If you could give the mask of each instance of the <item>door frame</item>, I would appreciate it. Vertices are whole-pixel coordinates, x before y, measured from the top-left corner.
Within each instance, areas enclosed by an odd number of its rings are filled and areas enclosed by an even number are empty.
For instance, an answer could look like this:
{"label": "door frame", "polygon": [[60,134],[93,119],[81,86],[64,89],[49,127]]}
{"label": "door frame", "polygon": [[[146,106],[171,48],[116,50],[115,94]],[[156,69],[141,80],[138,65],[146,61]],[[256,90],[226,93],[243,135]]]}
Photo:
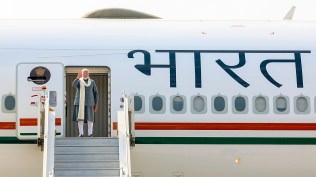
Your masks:
{"label": "door frame", "polygon": [[[24,139],[28,140],[35,139],[39,138],[41,129],[40,119],[43,117],[40,113],[41,102],[41,96],[44,96],[47,92],[52,91],[57,91],[57,105],[52,106],[56,113],[56,120],[61,120],[61,124],[56,125],[55,129],[56,129],[57,136],[63,136],[63,127],[59,126],[64,124],[62,120],[64,115],[63,98],[63,92],[65,88],[64,83],[64,76],[62,72],[64,67],[63,63],[57,62],[22,62],[17,64],[15,69],[16,75],[16,97],[15,95],[16,103],[15,109],[16,115],[16,131],[18,139]],[[36,73],[36,77],[41,77],[43,73],[41,74],[36,71],[37,68],[39,68],[46,73],[50,76],[46,82],[42,84],[38,83],[39,84],[33,83],[27,79],[31,74],[32,70]],[[46,90],[41,89],[43,85],[47,86]],[[31,101],[39,106],[33,107]],[[56,83],[61,85],[57,86],[56,87]]]}
{"label": "door frame", "polygon": [[[88,69],[89,71],[89,73],[96,73],[103,74],[107,74],[108,78],[107,88],[108,90],[107,96],[108,100],[108,108],[106,109],[107,113],[107,118],[108,126],[107,133],[108,137],[111,137],[111,128],[112,123],[111,118],[111,71],[109,67],[107,66],[84,66],[86,65],[80,66],[76,65],[76,66],[71,65],[69,66],[65,66],[65,83],[67,74],[72,74],[77,73],[84,68]],[[66,126],[65,124],[64,131],[64,135],[66,135]],[[65,86],[65,92],[67,95],[66,90],[66,83]],[[65,116],[63,117],[66,117],[66,112],[65,110]],[[69,104],[68,102],[67,104]]]}

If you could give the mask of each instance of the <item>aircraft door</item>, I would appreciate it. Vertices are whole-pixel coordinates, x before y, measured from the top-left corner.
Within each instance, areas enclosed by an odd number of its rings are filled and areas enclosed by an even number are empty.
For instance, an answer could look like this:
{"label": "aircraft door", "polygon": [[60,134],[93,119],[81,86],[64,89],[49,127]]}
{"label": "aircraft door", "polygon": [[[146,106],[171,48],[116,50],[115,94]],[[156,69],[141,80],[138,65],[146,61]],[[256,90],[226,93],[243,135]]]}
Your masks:
{"label": "aircraft door", "polygon": [[[79,133],[78,132],[78,126],[77,122],[73,121],[73,115],[74,105],[73,105],[76,93],[76,89],[72,86],[72,82],[76,79],[78,72],[85,68],[89,69],[90,73],[90,78],[94,80],[97,86],[99,95],[99,107],[98,111],[94,113],[95,121],[93,127],[93,137],[105,137],[110,136],[109,131],[111,130],[110,123],[110,101],[109,103],[110,97],[110,85],[109,87],[110,81],[110,69],[107,67],[80,66],[68,66],[64,69],[66,69],[66,85],[67,105],[65,123],[65,137],[77,137]],[[84,136],[88,136],[87,132],[87,128],[88,128],[86,124],[84,124]]]}
{"label": "aircraft door", "polygon": [[[55,122],[56,126],[56,131],[57,135],[62,136],[63,132],[64,103],[64,66],[60,63],[21,63],[17,65],[17,84],[16,88],[17,92],[17,119],[16,123],[17,131],[17,137],[20,139],[37,139],[39,135],[38,136],[38,131],[40,127],[40,123],[37,118],[40,117],[39,109],[40,103],[44,101],[42,96],[49,92],[52,93],[53,91],[56,95],[55,99],[50,101],[55,102],[50,106],[56,111],[56,118]],[[43,86],[46,86],[46,89],[43,89]]]}

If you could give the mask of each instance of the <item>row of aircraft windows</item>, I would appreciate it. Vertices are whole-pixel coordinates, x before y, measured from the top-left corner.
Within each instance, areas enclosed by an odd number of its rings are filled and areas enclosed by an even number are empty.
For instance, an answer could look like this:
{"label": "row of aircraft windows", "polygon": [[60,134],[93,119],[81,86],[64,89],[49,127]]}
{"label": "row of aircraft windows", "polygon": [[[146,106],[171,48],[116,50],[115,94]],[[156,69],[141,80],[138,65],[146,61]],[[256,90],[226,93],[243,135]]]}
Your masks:
{"label": "row of aircraft windows", "polygon": [[[195,95],[190,98],[190,106],[189,106],[191,113],[196,114],[203,114],[207,112],[207,105],[208,101],[206,96],[200,95]],[[149,97],[149,109],[150,113],[157,114],[161,114],[166,112],[166,100],[165,96],[157,94]],[[187,98],[183,95],[175,95],[170,97],[170,112],[176,114],[182,114],[187,112]],[[224,114],[228,112],[228,98],[223,95],[218,95],[211,97],[211,106],[210,106],[212,113],[219,114]],[[232,112],[236,114],[244,114],[248,113],[249,109],[249,101],[247,96],[238,95],[233,97],[232,98]],[[286,114],[290,112],[290,100],[288,96],[280,95],[273,98],[273,112],[277,114]],[[266,96],[260,95],[252,97],[253,112],[256,114],[265,114],[269,113],[269,98]],[[297,114],[306,114],[310,113],[310,98],[307,96],[302,95],[294,97],[294,112]],[[139,114],[144,113],[145,109],[145,96],[136,94],[134,97],[134,111]],[[316,103],[316,97],[315,100]]]}
{"label": "row of aircraft windows", "polygon": [[[190,109],[193,114],[203,114],[207,112],[207,105],[208,101],[206,96],[197,95],[191,97],[190,104]],[[216,95],[211,98],[211,111],[216,114],[224,114],[228,112],[228,100],[226,96],[222,95]],[[149,100],[150,102],[149,111],[154,114],[160,114],[165,113],[166,109],[166,99],[164,95],[156,95],[150,96]],[[273,97],[273,109],[274,113],[279,114],[286,114],[290,112],[290,101],[289,97],[282,95]],[[182,114],[187,112],[187,101],[185,96],[181,95],[171,96],[170,109],[171,113],[178,114]],[[237,95],[232,98],[232,109],[233,113],[238,114],[244,114],[248,113],[249,101],[247,96]],[[259,95],[252,98],[253,108],[253,112],[257,114],[265,114],[269,112],[269,99],[267,96]],[[306,114],[310,113],[310,97],[301,95],[294,97],[294,112],[298,114]],[[15,112],[15,96],[11,94],[2,96],[2,112]],[[145,109],[145,97],[137,94],[138,95],[134,95],[134,107],[135,113],[144,113]],[[315,107],[316,105],[316,96],[315,98]],[[315,109],[316,112],[316,106]]]}

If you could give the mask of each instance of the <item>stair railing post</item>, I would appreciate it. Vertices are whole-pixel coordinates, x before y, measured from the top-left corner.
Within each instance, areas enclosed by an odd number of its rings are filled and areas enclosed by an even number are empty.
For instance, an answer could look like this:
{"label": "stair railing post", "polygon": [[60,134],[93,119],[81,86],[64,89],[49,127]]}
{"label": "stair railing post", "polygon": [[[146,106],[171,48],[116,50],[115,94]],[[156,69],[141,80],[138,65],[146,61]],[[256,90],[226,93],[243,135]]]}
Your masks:
{"label": "stair railing post", "polygon": [[55,111],[49,107],[49,94],[45,95],[45,117],[44,141],[43,161],[43,177],[54,177],[54,155],[55,135]]}
{"label": "stair railing post", "polygon": [[124,91],[122,100],[123,104],[123,111],[118,111],[118,124],[119,150],[120,170],[120,177],[131,177],[131,172],[130,153],[130,134],[129,125],[130,127],[129,120],[129,100]]}
{"label": "stair railing post", "polygon": [[130,106],[130,102],[129,97],[128,98],[125,94],[124,103],[125,120],[126,124],[126,156],[126,165],[127,169],[126,170],[127,172],[126,177],[131,177],[131,170],[130,153],[130,140],[131,136],[130,129],[130,114],[129,110]]}
{"label": "stair railing post", "polygon": [[134,112],[134,95],[131,95],[129,98],[129,105],[128,109],[129,115],[128,120],[129,126],[130,142],[130,146],[133,147],[135,146],[135,129]]}

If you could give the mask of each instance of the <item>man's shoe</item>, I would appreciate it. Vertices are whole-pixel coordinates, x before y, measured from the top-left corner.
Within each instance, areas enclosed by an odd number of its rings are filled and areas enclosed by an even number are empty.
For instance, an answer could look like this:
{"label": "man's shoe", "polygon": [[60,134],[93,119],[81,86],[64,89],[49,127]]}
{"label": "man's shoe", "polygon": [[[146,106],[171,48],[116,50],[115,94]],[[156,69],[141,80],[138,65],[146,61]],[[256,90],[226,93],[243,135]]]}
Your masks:
{"label": "man's shoe", "polygon": [[84,137],[81,133],[78,137]]}
{"label": "man's shoe", "polygon": [[89,137],[93,137],[93,134],[90,134]]}

